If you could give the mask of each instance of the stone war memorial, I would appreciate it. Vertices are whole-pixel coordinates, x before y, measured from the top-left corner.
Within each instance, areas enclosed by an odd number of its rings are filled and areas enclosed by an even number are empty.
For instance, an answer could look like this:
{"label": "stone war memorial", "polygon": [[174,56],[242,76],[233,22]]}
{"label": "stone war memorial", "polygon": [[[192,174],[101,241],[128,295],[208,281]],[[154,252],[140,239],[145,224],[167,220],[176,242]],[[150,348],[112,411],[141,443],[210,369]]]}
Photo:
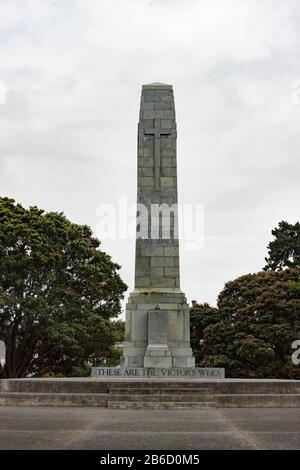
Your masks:
{"label": "stone war memorial", "polygon": [[142,86],[138,132],[138,142],[137,217],[136,249],[135,262],[135,288],[129,297],[126,309],[126,321],[125,344],[120,368],[115,369],[105,368],[93,368],[92,375],[99,378],[110,376],[121,377],[194,378],[224,378],[224,369],[195,369],[195,362],[190,344],[190,332],[189,309],[186,298],[180,287],[180,260],[179,253],[177,195],[177,135],[173,89],[171,85],[160,83],[154,83]]}
{"label": "stone war memorial", "polygon": [[300,381],[289,380],[225,378],[225,370],[221,368],[196,368],[190,342],[190,329],[189,306],[180,284],[180,259],[178,234],[177,161],[176,149],[177,135],[173,89],[171,85],[153,83],[142,87],[138,129],[136,250],[135,255],[135,285],[127,301],[125,339],[119,367],[92,367],[91,377],[2,379],[0,383],[0,405],[19,406],[36,406],[93,407],[123,410],[175,410],[220,408],[300,408]]}

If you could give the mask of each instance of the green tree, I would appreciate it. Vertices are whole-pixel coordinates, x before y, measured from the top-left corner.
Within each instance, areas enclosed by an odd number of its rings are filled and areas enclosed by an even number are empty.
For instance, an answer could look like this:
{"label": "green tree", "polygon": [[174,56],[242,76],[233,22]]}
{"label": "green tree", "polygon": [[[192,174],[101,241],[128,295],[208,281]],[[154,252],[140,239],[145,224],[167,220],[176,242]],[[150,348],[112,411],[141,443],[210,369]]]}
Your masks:
{"label": "green tree", "polygon": [[299,370],[294,367],[291,361],[291,345],[294,340],[300,337],[300,269],[288,269],[283,271],[273,272],[262,272],[255,274],[248,274],[226,284],[218,299],[218,308],[223,319],[219,323],[214,323],[205,328],[204,332],[201,352],[203,360],[199,363],[203,366],[224,366],[228,376],[241,377],[300,378]]}
{"label": "green tree", "polygon": [[24,208],[11,199],[0,197],[0,339],[6,343],[6,366],[0,369],[1,377],[24,377],[30,374],[38,376],[50,374],[75,375],[80,369],[85,368],[88,360],[98,363],[114,358],[114,343],[120,340],[120,325],[112,321],[120,312],[120,301],[126,288],[118,273],[119,266],[111,261],[110,256],[100,250],[100,242],[92,236],[90,227],[73,224],[61,213],[47,213],[36,207]]}
{"label": "green tree", "polygon": [[202,359],[203,361],[205,352],[203,346],[203,342],[204,332],[207,327],[219,322],[223,319],[221,313],[217,308],[211,307],[208,303],[200,304],[195,303],[190,310],[190,322],[191,344],[195,358],[197,364],[199,364]]}
{"label": "green tree", "polygon": [[264,259],[267,263],[264,269],[265,271],[276,270],[281,270],[285,268],[291,268],[293,267],[300,268],[300,223],[298,222],[293,225],[285,221],[280,221],[278,228],[272,229],[272,235],[276,238],[268,244],[268,257]]}

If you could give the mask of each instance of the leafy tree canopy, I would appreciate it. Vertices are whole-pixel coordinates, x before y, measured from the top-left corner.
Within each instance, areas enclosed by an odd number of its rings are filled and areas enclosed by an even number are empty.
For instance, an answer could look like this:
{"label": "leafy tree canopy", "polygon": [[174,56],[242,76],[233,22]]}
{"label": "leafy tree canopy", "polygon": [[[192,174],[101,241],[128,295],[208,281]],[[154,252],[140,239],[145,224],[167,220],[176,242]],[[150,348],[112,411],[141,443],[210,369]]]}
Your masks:
{"label": "leafy tree canopy", "polygon": [[[300,378],[299,370],[291,363],[291,346],[293,341],[300,337],[300,269],[288,269],[283,271],[273,272],[263,272],[243,276],[226,284],[218,299],[218,314],[215,309],[204,305],[196,310],[200,313],[209,310],[208,320],[209,325],[201,332],[202,338],[201,343],[194,342],[199,365],[204,366],[226,367],[226,374],[231,377],[276,378]],[[194,310],[191,320],[194,328],[203,323]],[[220,321],[214,321],[219,315]]]}
{"label": "leafy tree canopy", "polygon": [[268,271],[281,270],[285,268],[300,268],[300,223],[298,222],[293,225],[285,221],[280,222],[278,227],[271,232],[275,239],[268,244],[268,257],[264,259],[267,263],[263,270]]}
{"label": "leafy tree canopy", "polygon": [[50,374],[75,375],[78,370],[85,367],[88,359],[96,363],[108,362],[114,357],[113,344],[122,337],[123,326],[119,323],[111,320],[120,314],[120,301],[126,288],[118,273],[119,268],[106,253],[100,250],[100,242],[93,236],[89,226],[73,224],[61,213],[51,212],[47,213],[36,207],[25,208],[8,198],[0,198],[0,339],[6,343],[6,368],[0,368],[0,377],[24,377],[30,374],[38,376]]}
{"label": "leafy tree canopy", "polygon": [[204,350],[203,347],[203,342],[204,332],[207,327],[216,323],[220,322],[222,319],[222,315],[220,311],[216,308],[211,307],[209,304],[206,303],[202,304],[196,304],[190,309],[191,339],[191,345],[197,363],[203,359]]}

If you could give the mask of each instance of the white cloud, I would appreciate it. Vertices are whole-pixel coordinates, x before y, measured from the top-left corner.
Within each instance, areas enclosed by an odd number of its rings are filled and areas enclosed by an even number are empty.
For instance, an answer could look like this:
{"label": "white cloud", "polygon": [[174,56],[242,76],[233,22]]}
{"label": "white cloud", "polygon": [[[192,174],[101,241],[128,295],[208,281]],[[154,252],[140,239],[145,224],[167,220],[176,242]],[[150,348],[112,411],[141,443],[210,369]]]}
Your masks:
{"label": "white cloud", "polygon": [[[213,302],[225,281],[244,273],[262,268],[271,229],[283,218],[293,221],[299,220],[299,159],[297,153],[300,144],[299,123],[300,107],[292,103],[293,83],[300,79],[299,51],[300,41],[300,9],[298,0],[218,0],[152,0],[42,0],[0,0],[0,79],[7,84],[6,104],[0,106],[0,190],[2,195],[13,196],[23,204],[36,204],[46,209],[63,210],[72,220],[97,226],[96,210],[100,203],[116,201],[119,195],[127,195],[132,203],[136,193],[136,131],[141,83],[162,81],[174,84],[178,126],[178,154],[180,198],[182,202],[204,203],[206,207],[206,242],[202,250],[193,254],[182,251],[182,287],[190,298]],[[124,280],[132,287],[134,246],[132,242],[106,242],[102,244],[123,267]]]}

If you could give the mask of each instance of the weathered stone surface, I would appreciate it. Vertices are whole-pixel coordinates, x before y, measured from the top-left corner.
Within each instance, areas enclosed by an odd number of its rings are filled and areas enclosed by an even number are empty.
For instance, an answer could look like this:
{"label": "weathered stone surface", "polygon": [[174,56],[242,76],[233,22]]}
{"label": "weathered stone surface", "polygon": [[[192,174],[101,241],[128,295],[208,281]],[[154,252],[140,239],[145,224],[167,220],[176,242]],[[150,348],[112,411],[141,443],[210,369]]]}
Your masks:
{"label": "weathered stone surface", "polygon": [[174,266],[174,257],[172,256],[162,256],[160,257],[159,256],[151,258],[151,266]]}
{"label": "weathered stone surface", "polygon": [[164,275],[167,277],[177,277],[178,275],[178,271],[177,267],[173,266],[175,267],[168,267],[164,268]]}
{"label": "weathered stone surface", "polygon": [[159,101],[161,102],[154,102],[155,110],[171,110],[172,108],[172,103],[168,101]]}
{"label": "weathered stone surface", "polygon": [[171,368],[172,366],[172,357],[170,356],[163,356],[159,355],[159,357],[151,356],[152,355],[147,355],[147,350],[144,359],[144,368]]}
{"label": "weathered stone surface", "polygon": [[153,168],[153,158],[145,157],[140,157],[138,161],[139,168],[140,167],[148,167]]}
{"label": "weathered stone surface", "polygon": [[158,118],[162,119],[165,118],[164,111],[162,110],[147,110],[143,111],[143,118],[146,119],[151,119]]}
{"label": "weathered stone surface", "polygon": [[164,254],[164,247],[158,246],[152,246],[151,249],[151,256],[163,256]]}
{"label": "weathered stone surface", "polygon": [[143,105],[143,109],[144,111],[148,110],[152,110],[156,109],[154,107],[154,103],[152,102],[144,102]]}
{"label": "weathered stone surface", "polygon": [[176,180],[172,177],[161,177],[161,184],[162,188],[166,187],[170,188],[171,186],[171,189],[174,185],[174,181]]}
{"label": "weathered stone surface", "polygon": [[141,167],[138,169],[139,171],[138,173],[140,177],[153,177],[153,168],[149,167]]}
{"label": "weathered stone surface", "polygon": [[164,276],[164,268],[162,267],[151,267],[151,277],[155,277],[160,278]]}
{"label": "weathered stone surface", "polygon": [[162,168],[161,173],[163,178],[164,177],[168,177],[173,176],[171,177],[176,177],[176,174],[177,172],[175,167],[165,167],[167,168]]}
{"label": "weathered stone surface", "polygon": [[[168,441],[177,449],[185,435],[194,435],[193,440],[186,440],[186,448],[199,449],[199,441],[203,449],[203,436],[207,436],[207,448],[211,449],[211,432],[207,433],[209,425],[215,438],[216,416],[222,416],[218,425],[220,432],[218,444],[213,443],[214,449],[224,445],[224,436],[232,425],[232,419],[240,428],[239,438],[243,431],[255,430],[258,436],[255,443],[251,439],[252,447],[275,448],[299,448],[300,438],[300,381],[293,380],[227,379],[220,380],[203,376],[193,378],[186,376],[185,368],[175,367],[167,370],[168,377],[158,378],[163,369],[146,369],[140,366],[143,371],[143,376],[134,376],[134,367],[128,368],[126,376],[122,376],[118,367],[115,375],[108,374],[99,378],[37,379],[1,379],[0,384],[0,425],[2,433],[1,449],[44,448],[45,442],[54,448],[61,439],[62,432],[70,433],[73,418],[75,433],[70,441],[78,443],[78,422],[86,429],[87,422],[90,418],[89,436],[95,428],[95,419],[101,423],[101,444],[103,448],[103,437],[107,431],[106,448],[112,450],[111,420],[107,416],[114,418],[116,414],[110,414],[110,410],[102,408],[133,410],[139,409],[160,410],[158,419],[154,421],[152,413],[144,413],[142,423],[140,416],[134,421],[136,414],[132,413],[130,417],[135,430],[134,441],[131,448],[136,448],[136,440],[144,430],[148,415],[147,432],[140,441],[140,448],[145,450],[145,443],[149,437],[149,428],[158,436],[157,447],[161,448],[161,417],[169,424],[168,433],[173,436],[175,419],[177,432],[175,439]],[[80,447],[99,449],[99,433],[87,444],[85,432]],[[128,413],[124,412],[120,422],[128,435]],[[40,430],[51,431],[51,439],[46,442]],[[132,432],[128,438],[123,440],[123,448],[128,448],[128,442],[132,442]],[[120,433],[118,431],[114,449],[120,449]],[[245,448],[249,449],[249,432],[246,431]],[[235,432],[232,438],[232,448],[236,448]],[[175,411],[183,409],[189,410],[188,415]],[[220,413],[212,408],[228,408]],[[65,447],[70,448],[69,434]],[[203,409],[208,409],[203,420]],[[188,374],[194,369],[188,368]],[[2,408],[5,404],[10,408]],[[108,426],[103,430],[107,421]],[[81,407],[78,411],[75,407]]]}
{"label": "weathered stone surface", "polygon": [[179,254],[179,246],[174,246],[170,247],[164,247],[164,256],[166,257],[173,256],[171,257],[177,256],[178,258]]}
{"label": "weathered stone surface", "polygon": [[150,287],[150,277],[148,276],[144,276],[136,275],[136,284],[137,284],[141,287]]}
{"label": "weathered stone surface", "polygon": [[164,111],[164,118],[167,119],[171,120],[175,120],[175,111],[173,110],[168,110]]}
{"label": "weathered stone surface", "polygon": [[[176,129],[174,99],[172,85],[154,84],[143,86],[142,91],[138,129],[138,193],[137,202],[144,205],[148,211],[150,223],[146,232],[147,238],[139,236],[136,242],[135,291],[130,295],[127,306],[126,323],[126,342],[124,346],[122,365],[128,367],[134,366],[145,367],[191,367],[195,364],[190,346],[189,310],[185,297],[180,290],[180,277],[178,240],[174,235],[178,234],[177,193]],[[166,321],[166,336],[164,348],[156,349],[150,346],[149,333],[152,325],[148,321],[149,311],[153,310],[157,305]],[[160,209],[158,214],[152,214],[153,205],[158,205]],[[176,209],[166,213],[161,210],[165,206]],[[160,330],[159,325],[153,333],[159,338]],[[139,225],[145,222],[145,218],[139,218]]]}
{"label": "weathered stone surface", "polygon": [[143,90],[172,90],[172,85],[159,82],[152,82],[154,83],[145,84],[142,86]]}
{"label": "weathered stone surface", "polygon": [[172,120],[166,119],[162,119],[161,121],[161,125],[162,129],[172,129],[172,128],[174,125],[174,121]]}
{"label": "weathered stone surface", "polygon": [[151,347],[153,345],[167,345],[167,315],[166,311],[158,310],[148,310],[148,347]]}
{"label": "weathered stone surface", "polygon": [[154,185],[154,178],[152,177],[139,177],[139,181],[138,182],[141,188],[143,186],[153,187]]}

